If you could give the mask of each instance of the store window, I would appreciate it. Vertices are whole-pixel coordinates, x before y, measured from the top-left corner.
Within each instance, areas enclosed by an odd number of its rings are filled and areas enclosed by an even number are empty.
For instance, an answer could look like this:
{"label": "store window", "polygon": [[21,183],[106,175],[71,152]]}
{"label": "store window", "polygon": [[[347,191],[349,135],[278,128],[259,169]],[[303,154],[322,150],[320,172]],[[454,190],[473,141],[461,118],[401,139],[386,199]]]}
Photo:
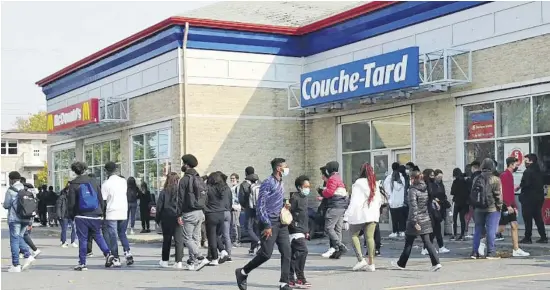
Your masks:
{"label": "store window", "polygon": [[54,190],[58,192],[71,180],[74,176],[70,168],[71,164],[76,160],[75,148],[70,149],[55,151],[53,154],[53,164],[54,162],[53,171],[53,182]]}
{"label": "store window", "polygon": [[550,95],[543,95],[539,96],[533,97],[533,107],[534,129],[534,133],[550,133]]}
{"label": "store window", "polygon": [[531,125],[530,98],[523,98],[506,101],[497,102],[498,130],[498,137],[505,137],[523,135],[528,135],[531,131]]}
{"label": "store window", "polygon": [[469,164],[475,160],[480,161],[485,157],[495,158],[495,141],[491,139],[495,138],[495,132],[494,103],[489,103],[487,104],[483,104],[465,107],[464,106],[465,136],[465,164]]}
{"label": "store window", "polygon": [[152,193],[156,193],[162,188],[166,174],[171,171],[170,150],[170,130],[166,129],[132,136],[132,174],[138,183],[145,182]]}
{"label": "store window", "polygon": [[0,144],[1,155],[17,155],[18,153],[18,142],[16,141],[2,141]]}
{"label": "store window", "polygon": [[104,169],[105,164],[110,161],[115,162],[120,169],[121,156],[120,155],[120,140],[117,139],[115,140],[106,141],[98,143],[85,145],[84,152],[85,150],[85,161],[88,166],[88,172],[93,173],[96,178],[102,183],[106,180],[106,173]]}

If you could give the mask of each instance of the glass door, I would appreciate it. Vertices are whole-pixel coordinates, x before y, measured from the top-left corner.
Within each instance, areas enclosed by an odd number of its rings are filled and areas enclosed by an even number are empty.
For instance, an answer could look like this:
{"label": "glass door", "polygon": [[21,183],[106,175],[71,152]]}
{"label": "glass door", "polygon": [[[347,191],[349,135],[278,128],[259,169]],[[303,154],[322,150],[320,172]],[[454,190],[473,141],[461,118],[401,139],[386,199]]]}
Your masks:
{"label": "glass door", "polygon": [[404,165],[409,162],[412,161],[412,157],[411,150],[407,149],[403,150],[394,150],[393,153],[393,162],[397,162],[401,165]]}
{"label": "glass door", "polygon": [[389,150],[386,150],[382,151],[372,152],[372,164],[377,181],[383,181],[389,172],[391,168],[390,157],[390,152]]}

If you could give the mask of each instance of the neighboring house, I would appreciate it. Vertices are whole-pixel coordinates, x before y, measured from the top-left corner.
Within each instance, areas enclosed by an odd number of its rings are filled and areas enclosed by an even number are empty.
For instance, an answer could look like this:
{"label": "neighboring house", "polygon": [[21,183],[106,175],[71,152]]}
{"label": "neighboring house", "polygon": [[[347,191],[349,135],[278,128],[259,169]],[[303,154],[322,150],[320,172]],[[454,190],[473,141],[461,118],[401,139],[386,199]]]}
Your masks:
{"label": "neighboring house", "polygon": [[[4,197],[9,184],[8,174],[12,171],[18,171],[21,175],[27,179],[27,182],[33,184],[37,177],[38,172],[43,169],[47,158],[47,146],[46,142],[47,134],[43,133],[28,133],[9,130],[1,132],[1,140],[0,155],[1,159],[0,176],[0,203],[4,201]],[[0,218],[6,218],[6,210],[2,207],[0,214]]]}

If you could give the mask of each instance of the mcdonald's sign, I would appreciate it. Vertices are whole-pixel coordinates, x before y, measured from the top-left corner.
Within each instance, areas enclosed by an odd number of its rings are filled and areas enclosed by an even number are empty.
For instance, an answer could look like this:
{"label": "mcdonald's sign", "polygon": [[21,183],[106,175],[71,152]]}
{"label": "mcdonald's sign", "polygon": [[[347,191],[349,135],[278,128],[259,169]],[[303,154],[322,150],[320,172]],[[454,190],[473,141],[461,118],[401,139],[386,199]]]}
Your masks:
{"label": "mcdonald's sign", "polygon": [[96,97],[83,102],[72,105],[68,107],[51,112],[47,116],[47,127],[48,133],[53,133],[62,131],[82,126],[93,123],[99,123],[99,101]]}

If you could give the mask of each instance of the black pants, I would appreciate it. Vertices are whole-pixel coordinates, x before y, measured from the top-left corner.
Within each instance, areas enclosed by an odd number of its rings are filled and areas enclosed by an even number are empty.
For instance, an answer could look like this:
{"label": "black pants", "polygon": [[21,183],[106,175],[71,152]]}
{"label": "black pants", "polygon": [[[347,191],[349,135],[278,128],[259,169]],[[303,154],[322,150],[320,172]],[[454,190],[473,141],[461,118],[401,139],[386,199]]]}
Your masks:
{"label": "black pants", "polygon": [[259,240],[258,222],[256,216],[256,210],[254,209],[245,209],[246,219],[246,226],[249,237],[251,241],[250,250],[251,250],[255,249],[260,239]]}
{"label": "black pants", "polygon": [[465,217],[466,215],[469,211],[469,206],[467,205],[456,205],[455,203],[453,210],[453,235],[456,236],[457,234],[457,217],[459,217],[460,218],[461,230],[460,236],[463,237],[465,233],[466,229],[466,222]]}
{"label": "black pants", "polygon": [[147,207],[140,207],[140,216],[142,228],[144,230],[150,230],[150,215],[149,208]]}
{"label": "black pants", "polygon": [[39,210],[39,215],[40,223],[44,226],[48,225],[47,224],[47,207],[45,206],[41,206]]}
{"label": "black pants", "polygon": [[398,208],[390,208],[391,217],[392,223],[392,232],[395,233],[401,232],[405,232],[406,226],[407,215],[408,213],[407,207],[402,207]]}
{"label": "black pants", "polygon": [[[411,253],[416,236],[406,235],[405,242],[405,246],[401,255],[397,263],[401,267],[405,268]],[[432,266],[439,264],[439,259],[436,253],[436,251],[432,243],[429,241],[428,234],[420,235],[425,248],[428,250]]]}
{"label": "black pants", "polygon": [[307,242],[305,238],[296,239],[292,240],[291,245],[291,253],[290,274],[289,279],[294,282],[295,278],[296,274],[296,279],[301,280],[306,280],[305,276],[304,271],[306,260],[308,253]]}
{"label": "black pants", "polygon": [[206,213],[205,216],[206,226],[206,230],[208,241],[208,251],[207,260],[213,261],[218,259],[218,233],[223,231],[224,221],[224,212],[216,212],[212,213]]}
{"label": "black pants", "polygon": [[242,268],[247,275],[252,271],[260,266],[271,258],[274,249],[274,245],[277,244],[281,257],[281,270],[280,283],[288,283],[290,274],[291,252],[291,248],[290,244],[288,226],[279,224],[281,222],[272,222],[272,236],[268,238],[262,237],[260,240],[261,246],[255,257]]}
{"label": "black pants", "polygon": [[435,238],[436,238],[439,248],[443,247],[444,245],[444,243],[442,233],[441,221],[437,222],[438,221],[432,221],[433,232],[430,235],[429,233],[430,243],[433,244],[434,237]]}
{"label": "black pants", "polygon": [[525,226],[525,238],[530,239],[532,237],[533,219],[534,219],[538,232],[541,238],[546,238],[545,226],[542,217],[542,207],[543,203],[536,202],[530,201],[528,202],[522,202],[522,215],[524,220]]}
{"label": "black pants", "polygon": [[162,261],[168,261],[170,256],[170,251],[172,239],[174,239],[175,245],[175,255],[176,253],[175,262],[182,262],[183,256],[183,249],[184,245],[183,240],[183,228],[177,222],[177,217],[168,217],[166,218],[162,218],[160,223],[161,225],[163,238],[162,251]]}

